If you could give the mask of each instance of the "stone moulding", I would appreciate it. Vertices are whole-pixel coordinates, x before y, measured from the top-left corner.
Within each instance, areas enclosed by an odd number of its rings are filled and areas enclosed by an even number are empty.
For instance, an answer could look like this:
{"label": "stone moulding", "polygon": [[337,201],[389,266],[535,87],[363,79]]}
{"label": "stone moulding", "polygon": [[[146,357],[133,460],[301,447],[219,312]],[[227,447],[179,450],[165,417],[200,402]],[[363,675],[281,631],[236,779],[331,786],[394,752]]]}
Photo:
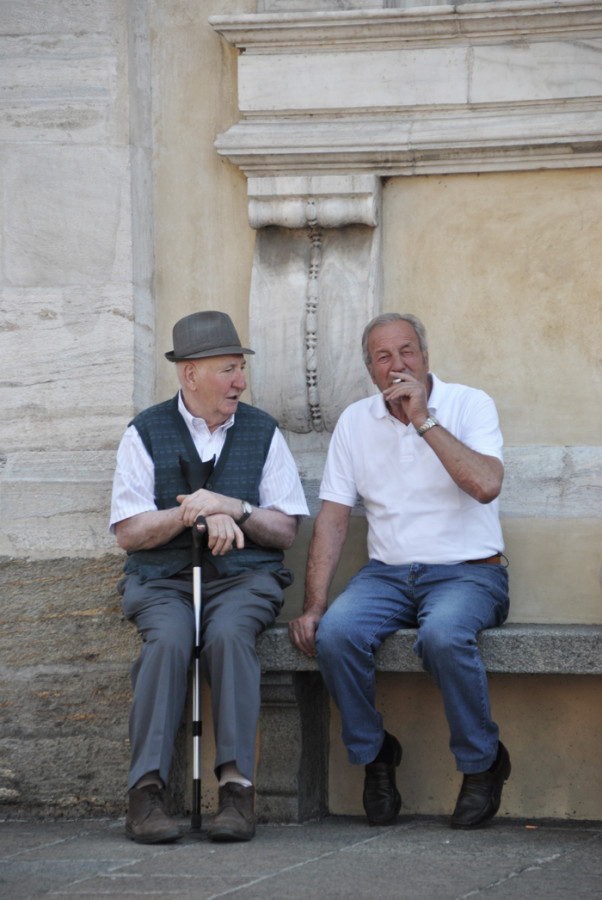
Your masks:
{"label": "stone moulding", "polygon": [[602,159],[602,70],[598,64],[602,47],[602,4],[590,2],[546,2],[534,1],[431,6],[418,9],[384,9],[210,17],[211,26],[239,50],[239,96],[241,120],[216,140],[216,150],[251,175],[367,171],[384,175],[494,171],[599,165]]}
{"label": "stone moulding", "polygon": [[353,223],[376,227],[378,223],[379,192],[380,186],[377,178],[369,176],[313,176],[307,177],[248,178],[249,220],[251,227],[257,229],[271,225],[276,225],[287,228],[304,228],[312,221],[318,226],[327,228],[344,226]]}
{"label": "stone moulding", "polygon": [[442,3],[430,6],[393,9],[374,8],[355,10],[274,13],[210,16],[209,23],[231,43],[248,52],[279,50],[283,48],[306,49],[326,45],[336,47],[354,45],[360,40],[364,46],[387,45],[393,42],[422,43],[468,37],[475,39],[490,40],[492,35],[505,40],[532,34],[543,36],[559,34],[590,35],[599,29],[601,10],[598,0],[554,0],[511,0],[496,2],[450,4]]}

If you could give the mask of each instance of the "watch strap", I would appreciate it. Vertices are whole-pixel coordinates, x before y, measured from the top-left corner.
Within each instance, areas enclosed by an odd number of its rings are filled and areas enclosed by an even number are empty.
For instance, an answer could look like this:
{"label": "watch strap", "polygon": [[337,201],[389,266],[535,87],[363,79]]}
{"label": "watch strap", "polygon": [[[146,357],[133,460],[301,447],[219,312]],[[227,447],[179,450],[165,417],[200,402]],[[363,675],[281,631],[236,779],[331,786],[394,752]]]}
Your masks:
{"label": "watch strap", "polygon": [[440,425],[439,421],[433,416],[429,415],[425,421],[417,430],[417,434],[422,437],[429,429],[435,426]]}
{"label": "watch strap", "polygon": [[241,501],[243,512],[241,516],[235,521],[238,526],[242,525],[249,518],[252,513],[253,509],[250,503],[246,501]]}

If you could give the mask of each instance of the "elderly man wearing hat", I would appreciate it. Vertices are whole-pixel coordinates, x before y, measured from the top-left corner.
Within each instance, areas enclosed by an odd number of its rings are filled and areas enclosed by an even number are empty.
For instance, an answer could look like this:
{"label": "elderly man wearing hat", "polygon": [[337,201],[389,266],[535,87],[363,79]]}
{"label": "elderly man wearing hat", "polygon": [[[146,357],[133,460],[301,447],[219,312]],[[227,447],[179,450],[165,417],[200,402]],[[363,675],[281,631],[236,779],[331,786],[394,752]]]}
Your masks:
{"label": "elderly man wearing hat", "polygon": [[274,621],[283,604],[283,589],[293,581],[292,573],[283,566],[283,552],[293,544],[300,518],[309,514],[295,463],[273,417],[239,400],[246,387],[245,355],[255,352],[242,346],[231,319],[224,313],[206,310],[183,318],[173,327],[173,350],[164,355],[175,364],[180,387],[177,396],[139,413],[128,426],[118,449],[111,510],[111,528],[127,555],[122,586],[124,615],[135,624],[142,638],[141,653],[132,668],[133,697],[129,726],[131,754],[126,835],[141,844],[175,841],[181,833],[166,809],[163,795],[187,689],[187,675],[194,642],[191,565],[191,528],[200,514],[207,520],[208,547],[203,560],[203,623],[201,667],[210,686],[216,749],[215,772],[219,782],[219,808],[208,833],[214,841],[249,840],[254,834],[254,787],[255,742],[260,702],[260,670],[255,648],[256,636]]}

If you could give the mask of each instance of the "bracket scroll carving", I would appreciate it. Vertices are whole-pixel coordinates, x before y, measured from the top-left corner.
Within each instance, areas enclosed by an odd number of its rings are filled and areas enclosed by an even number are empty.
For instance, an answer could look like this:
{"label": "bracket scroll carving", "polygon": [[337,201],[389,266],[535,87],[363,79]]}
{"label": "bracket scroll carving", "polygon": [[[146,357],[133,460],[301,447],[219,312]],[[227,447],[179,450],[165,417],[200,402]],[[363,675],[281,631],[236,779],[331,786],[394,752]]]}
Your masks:
{"label": "bracket scroll carving", "polygon": [[257,230],[250,296],[250,338],[257,353],[251,362],[253,402],[273,414],[285,430],[301,433],[331,431],[344,407],[370,392],[371,383],[361,359],[360,337],[366,322],[380,310],[380,235],[379,224],[380,180],[371,175],[249,178],[249,220]]}

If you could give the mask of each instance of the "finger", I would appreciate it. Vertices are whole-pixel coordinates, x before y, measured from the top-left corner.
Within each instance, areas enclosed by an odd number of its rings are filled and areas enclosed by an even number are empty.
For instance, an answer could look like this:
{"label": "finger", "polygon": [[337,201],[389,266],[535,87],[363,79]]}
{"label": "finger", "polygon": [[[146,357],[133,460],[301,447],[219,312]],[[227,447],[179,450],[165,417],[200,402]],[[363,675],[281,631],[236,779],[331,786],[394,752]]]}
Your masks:
{"label": "finger", "polygon": [[243,549],[245,545],[245,538],[244,534],[240,528],[233,522],[236,537],[235,541],[237,549]]}
{"label": "finger", "polygon": [[315,656],[316,652],[314,644],[314,631],[303,626],[299,623],[290,623],[289,630],[293,642],[303,653],[309,657]]}

